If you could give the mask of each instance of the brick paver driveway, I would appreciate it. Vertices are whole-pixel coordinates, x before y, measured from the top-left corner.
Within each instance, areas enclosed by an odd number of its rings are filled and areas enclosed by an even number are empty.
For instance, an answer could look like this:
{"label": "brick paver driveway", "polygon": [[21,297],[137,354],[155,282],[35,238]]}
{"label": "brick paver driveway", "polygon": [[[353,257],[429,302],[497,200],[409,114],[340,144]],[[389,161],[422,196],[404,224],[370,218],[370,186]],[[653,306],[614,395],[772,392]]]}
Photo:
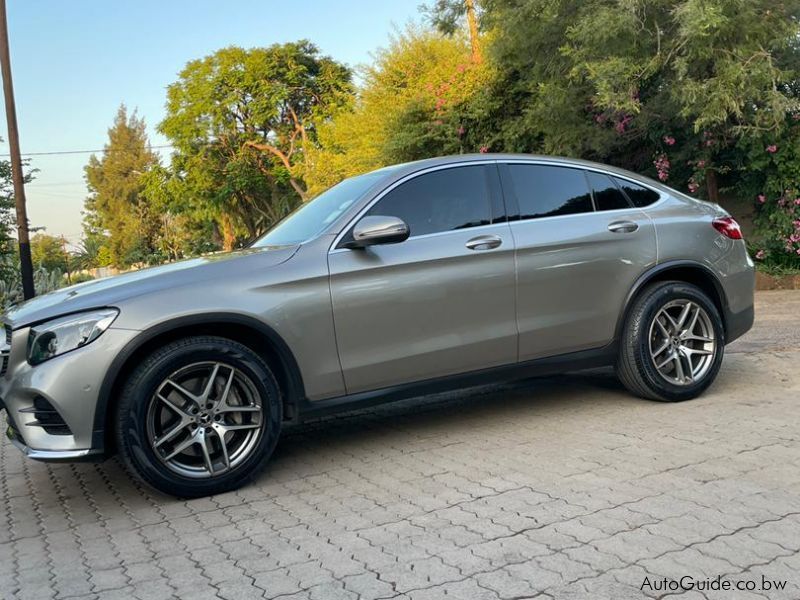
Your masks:
{"label": "brick paver driveway", "polygon": [[[680,598],[800,598],[800,293],[770,292],[758,295],[756,329],[730,348],[717,384],[700,400],[669,405],[630,398],[607,371],[542,379],[413,401],[296,427],[285,435],[268,470],[252,485],[236,493],[201,500],[179,501],[136,488],[114,460],[102,465],[52,466],[25,461],[7,442],[0,447],[0,593],[10,597],[47,598],[362,598],[635,598],[664,596],[654,588],[666,578],[716,578],[756,585],[756,592],[685,592]],[[789,580],[785,592],[762,591],[762,580]]]}

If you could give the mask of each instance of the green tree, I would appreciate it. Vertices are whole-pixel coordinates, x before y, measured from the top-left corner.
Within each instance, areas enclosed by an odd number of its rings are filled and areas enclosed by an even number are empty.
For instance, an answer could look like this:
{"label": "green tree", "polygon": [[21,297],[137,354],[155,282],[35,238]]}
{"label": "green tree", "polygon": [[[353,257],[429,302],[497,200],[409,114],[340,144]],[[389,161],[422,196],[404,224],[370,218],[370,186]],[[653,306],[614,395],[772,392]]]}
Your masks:
{"label": "green tree", "polygon": [[490,94],[483,98],[481,125],[493,135],[492,150],[539,151],[593,158],[645,170],[693,192],[705,181],[705,196],[718,201],[719,175],[725,176],[737,168],[737,146],[743,139],[778,133],[786,126],[787,114],[797,108],[796,85],[800,4],[795,0],[776,2],[769,0],[493,0],[486,6],[485,20],[494,31],[491,53],[499,72]]}
{"label": "green tree", "polygon": [[479,35],[479,12],[477,0],[435,0],[429,5],[421,5],[421,10],[433,27],[444,34],[451,35],[460,29],[462,20],[466,19],[469,35],[472,57],[475,62],[482,61],[481,42]]}
{"label": "green tree", "polygon": [[[0,163],[0,280],[7,282],[18,281],[19,277],[19,261],[17,241],[14,236],[16,225],[15,201],[12,177],[11,162],[3,159]],[[36,170],[32,169],[25,172],[25,184],[33,180]],[[23,166],[29,166],[26,161]]]}
{"label": "green tree", "polygon": [[465,144],[472,98],[479,93],[491,79],[489,65],[472,61],[470,46],[464,34],[444,35],[439,32],[411,27],[393,37],[388,47],[379,51],[373,64],[364,68],[362,75],[363,83],[354,101],[319,128],[320,147],[312,149],[308,154],[307,181],[312,192],[316,193],[346,177],[362,173],[389,164],[439,155],[479,150],[480,144]]}
{"label": "green tree", "polygon": [[[317,128],[348,100],[352,93],[351,74],[346,67],[319,52],[316,46],[305,40],[262,48],[244,49],[230,46],[200,60],[191,61],[181,72],[179,80],[167,89],[167,115],[159,129],[176,145],[170,175],[178,180],[175,185],[203,205],[213,209],[228,250],[238,236],[253,239],[283,217],[298,201],[309,197],[304,181],[305,157],[317,139]],[[196,204],[187,208],[196,214],[198,208]]]}
{"label": "green tree", "polygon": [[161,260],[157,241],[160,234],[160,218],[144,194],[143,175],[158,164],[158,156],[151,150],[146,133],[144,120],[137,117],[136,113],[129,115],[124,105],[119,108],[112,127],[108,131],[109,140],[101,157],[91,156],[85,172],[89,196],[85,202],[84,227],[91,235],[107,235],[110,254],[115,266],[124,267],[139,263],[151,264]]}
{"label": "green tree", "polygon": [[69,257],[66,251],[62,238],[39,232],[33,235],[31,239],[31,248],[32,260],[34,268],[42,268],[48,271],[59,271],[63,273],[70,271]]}

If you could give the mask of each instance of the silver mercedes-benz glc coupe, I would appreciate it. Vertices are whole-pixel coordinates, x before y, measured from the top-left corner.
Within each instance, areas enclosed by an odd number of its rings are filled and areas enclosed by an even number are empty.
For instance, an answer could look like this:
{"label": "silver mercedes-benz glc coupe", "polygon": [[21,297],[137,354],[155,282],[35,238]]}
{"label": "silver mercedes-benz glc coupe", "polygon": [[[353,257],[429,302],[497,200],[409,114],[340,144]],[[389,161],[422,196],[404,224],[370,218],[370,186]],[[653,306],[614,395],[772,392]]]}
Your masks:
{"label": "silver mercedes-benz glc coupe", "polygon": [[31,458],[45,460],[98,459],[118,451],[131,471],[154,488],[185,498],[235,489],[254,476],[268,459],[285,423],[376,403],[489,382],[599,366],[615,366],[620,380],[634,394],[651,400],[678,401],[696,397],[713,382],[721,365],[725,345],[747,331],[753,323],[754,270],[736,221],[722,209],[632,173],[594,163],[537,156],[484,154],[441,158],[394,166],[345,180],[294,212],[246,250],[188,260],[69,287],[19,305],[3,317],[5,332],[1,361],[0,398],[7,412],[9,439]]}

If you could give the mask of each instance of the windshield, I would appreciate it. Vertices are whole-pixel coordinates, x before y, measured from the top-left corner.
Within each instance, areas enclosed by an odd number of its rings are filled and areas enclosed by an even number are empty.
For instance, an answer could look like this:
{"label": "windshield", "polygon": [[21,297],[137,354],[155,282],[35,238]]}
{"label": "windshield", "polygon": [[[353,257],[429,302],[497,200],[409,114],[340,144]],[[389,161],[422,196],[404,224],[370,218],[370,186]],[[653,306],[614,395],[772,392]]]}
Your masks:
{"label": "windshield", "polygon": [[257,247],[299,244],[315,237],[342,214],[365,192],[379,179],[387,174],[388,169],[381,169],[367,174],[347,179],[330,188],[307,203],[303,204],[292,212],[262,237],[253,243],[252,247]]}

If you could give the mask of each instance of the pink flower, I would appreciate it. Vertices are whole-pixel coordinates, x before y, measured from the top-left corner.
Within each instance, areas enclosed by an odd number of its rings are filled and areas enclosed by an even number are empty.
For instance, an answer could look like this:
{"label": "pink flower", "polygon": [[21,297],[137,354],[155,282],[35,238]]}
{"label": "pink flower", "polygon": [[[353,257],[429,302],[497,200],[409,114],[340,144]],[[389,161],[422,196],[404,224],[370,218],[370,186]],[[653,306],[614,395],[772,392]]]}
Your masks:
{"label": "pink flower", "polygon": [[699,188],[698,184],[694,182],[692,182],[688,184],[688,188],[691,194],[692,193],[696,193]]}
{"label": "pink flower", "polygon": [[800,113],[796,112],[792,114],[792,119],[796,121],[800,120]]}
{"label": "pink flower", "polygon": [[755,258],[758,260],[762,260],[765,258],[766,254],[766,252],[762,249],[756,253]]}
{"label": "pink flower", "polygon": [[628,125],[632,119],[632,116],[626,114],[622,119],[615,124],[615,129],[619,134],[623,134],[626,130]]}
{"label": "pink flower", "polygon": [[766,201],[766,196],[763,194],[759,194],[757,198],[759,203],[763,205]]}
{"label": "pink flower", "polygon": [[800,206],[800,198],[796,198],[794,201],[794,204],[798,206]]}
{"label": "pink flower", "polygon": [[489,151],[489,150],[488,146],[484,145],[480,147],[479,152],[482,153],[488,153]]}
{"label": "pink flower", "polygon": [[671,136],[667,135],[663,137],[663,141],[669,146],[673,146],[676,142],[675,138]]}
{"label": "pink flower", "polygon": [[778,151],[778,147],[776,145],[772,144],[773,145],[769,145],[766,147],[766,151],[773,154],[777,152]]}

